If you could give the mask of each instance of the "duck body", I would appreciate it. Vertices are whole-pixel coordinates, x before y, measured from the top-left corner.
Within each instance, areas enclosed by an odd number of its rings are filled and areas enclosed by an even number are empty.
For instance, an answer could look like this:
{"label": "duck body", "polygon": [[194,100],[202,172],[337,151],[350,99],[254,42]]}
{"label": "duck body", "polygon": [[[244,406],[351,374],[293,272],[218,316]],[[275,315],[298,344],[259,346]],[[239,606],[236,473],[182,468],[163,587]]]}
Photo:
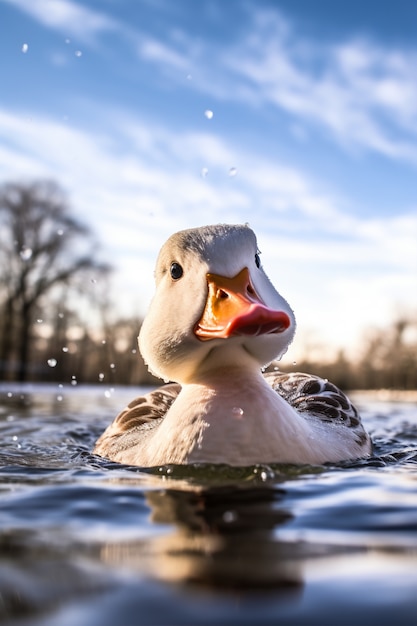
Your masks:
{"label": "duck body", "polygon": [[175,381],[133,401],[106,430],[97,442],[94,452],[106,458],[129,465],[154,466],[167,464],[216,463],[244,466],[260,463],[303,463],[318,464],[368,456],[371,452],[371,442],[362,425],[356,410],[343,393],[328,381],[306,374],[262,373],[262,367],[284,353],[294,334],[295,318],[290,306],[275,290],[260,265],[255,235],[248,226],[217,225],[182,231],[170,238],[161,251],[156,266],[156,292],[139,335],[140,350],[151,370],[162,378]]}

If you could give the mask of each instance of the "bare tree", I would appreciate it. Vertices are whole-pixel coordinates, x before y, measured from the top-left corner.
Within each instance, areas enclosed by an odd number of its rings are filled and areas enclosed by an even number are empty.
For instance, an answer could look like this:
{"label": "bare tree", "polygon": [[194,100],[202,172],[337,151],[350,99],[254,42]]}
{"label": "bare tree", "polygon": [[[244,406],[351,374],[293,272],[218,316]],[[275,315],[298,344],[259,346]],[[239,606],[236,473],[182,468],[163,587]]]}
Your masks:
{"label": "bare tree", "polygon": [[56,183],[49,181],[38,181],[30,184],[8,183],[0,187],[0,306],[2,310],[2,322],[0,330],[0,374],[4,377],[16,377],[20,382],[27,378],[29,351],[34,314],[47,295],[58,288],[68,289],[80,275],[107,273],[110,268],[94,259],[93,237],[89,229],[71,216],[63,191]]}

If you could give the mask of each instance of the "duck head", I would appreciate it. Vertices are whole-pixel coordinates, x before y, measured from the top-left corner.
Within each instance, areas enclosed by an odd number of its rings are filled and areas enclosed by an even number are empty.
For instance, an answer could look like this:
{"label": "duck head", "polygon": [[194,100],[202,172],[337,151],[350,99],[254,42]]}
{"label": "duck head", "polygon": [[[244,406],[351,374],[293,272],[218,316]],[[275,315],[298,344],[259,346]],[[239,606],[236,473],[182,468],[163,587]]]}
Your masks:
{"label": "duck head", "polygon": [[236,366],[260,368],[284,354],[296,331],[294,314],[286,301],[275,289],[262,268],[255,233],[247,225],[214,225],[181,231],[171,236],[160,250],[155,269],[156,290],[139,335],[139,348],[150,370],[161,378],[187,384],[197,380],[209,370],[221,367]]}

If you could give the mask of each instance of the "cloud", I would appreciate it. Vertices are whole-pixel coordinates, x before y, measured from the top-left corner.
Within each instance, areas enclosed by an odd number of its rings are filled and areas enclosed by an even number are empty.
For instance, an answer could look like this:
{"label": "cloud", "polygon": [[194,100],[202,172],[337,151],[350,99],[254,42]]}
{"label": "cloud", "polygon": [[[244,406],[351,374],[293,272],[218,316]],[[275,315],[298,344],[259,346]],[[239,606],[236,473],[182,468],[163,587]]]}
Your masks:
{"label": "cloud", "polygon": [[118,28],[117,22],[104,13],[90,9],[72,0],[31,0],[28,2],[25,0],[2,0],[18,8],[46,27],[59,31],[66,35],[76,36],[77,39],[92,43],[93,38],[97,35],[104,32],[114,30]]}
{"label": "cloud", "polygon": [[330,41],[317,42],[300,37],[295,23],[286,22],[285,29],[282,25],[282,18],[271,12],[267,21],[263,15],[255,14],[255,33],[237,45],[232,53],[226,55],[226,61],[236,78],[246,81],[248,87],[258,94],[259,99],[285,111],[301,121],[314,124],[327,130],[334,139],[347,146],[356,145],[382,154],[391,158],[417,162],[417,147],[415,141],[417,126],[417,78],[413,69],[417,61],[417,50],[406,51],[389,49],[362,39],[350,39],[337,43]]}
{"label": "cloud", "polygon": [[321,132],[346,149],[364,149],[392,159],[417,164],[417,76],[414,70],[417,64],[417,49],[389,48],[364,37],[347,37],[341,41],[326,39],[318,40],[301,32],[299,23],[276,9],[272,10],[260,5],[244,4],[241,10],[247,26],[239,30],[240,35],[232,41],[204,39],[166,23],[164,36],[159,37],[118,21],[102,11],[97,11],[70,0],[4,0],[28,14],[46,27],[76,36],[91,45],[101,36],[112,31],[133,47],[141,60],[156,67],[165,79],[182,83],[189,76],[188,87],[209,96],[213,100],[228,100],[258,108],[272,107],[290,116],[288,127],[302,129],[304,136]]}
{"label": "cloud", "polygon": [[323,133],[346,149],[358,148],[371,151],[389,158],[417,164],[417,76],[414,69],[417,64],[417,48],[409,50],[390,48],[364,38],[348,37],[341,41],[318,40],[301,33],[297,22],[286,17],[276,9],[270,10],[258,6],[246,5],[248,24],[246,32],[242,29],[240,38],[232,42],[203,40],[177,29],[174,36],[168,31],[163,42],[155,38],[143,38],[137,50],[141,59],[156,66],[163,75],[174,81],[183,82],[185,72],[190,74],[189,87],[219,100],[229,100],[260,108],[269,106],[286,113],[292,118],[289,122],[289,127],[307,128]]}

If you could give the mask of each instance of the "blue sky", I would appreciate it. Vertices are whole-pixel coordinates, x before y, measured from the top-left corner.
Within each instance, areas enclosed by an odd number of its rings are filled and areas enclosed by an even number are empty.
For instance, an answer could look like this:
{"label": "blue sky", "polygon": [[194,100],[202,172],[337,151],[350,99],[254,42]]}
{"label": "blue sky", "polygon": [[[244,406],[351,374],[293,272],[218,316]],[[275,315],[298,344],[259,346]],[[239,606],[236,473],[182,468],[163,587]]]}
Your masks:
{"label": "blue sky", "polygon": [[208,223],[248,221],[257,234],[264,267],[277,288],[292,304],[298,321],[298,335],[288,358],[297,359],[305,352],[344,348],[351,355],[360,354],[361,342],[374,327],[384,327],[399,314],[417,312],[417,37],[417,4],[413,2],[361,2],[246,0],[0,0],[0,182],[44,177],[57,179],[68,193],[73,211],[92,226],[102,244],[102,256],[116,266],[111,297],[121,314],[144,314],[153,290],[153,265],[161,243],[175,230]]}

